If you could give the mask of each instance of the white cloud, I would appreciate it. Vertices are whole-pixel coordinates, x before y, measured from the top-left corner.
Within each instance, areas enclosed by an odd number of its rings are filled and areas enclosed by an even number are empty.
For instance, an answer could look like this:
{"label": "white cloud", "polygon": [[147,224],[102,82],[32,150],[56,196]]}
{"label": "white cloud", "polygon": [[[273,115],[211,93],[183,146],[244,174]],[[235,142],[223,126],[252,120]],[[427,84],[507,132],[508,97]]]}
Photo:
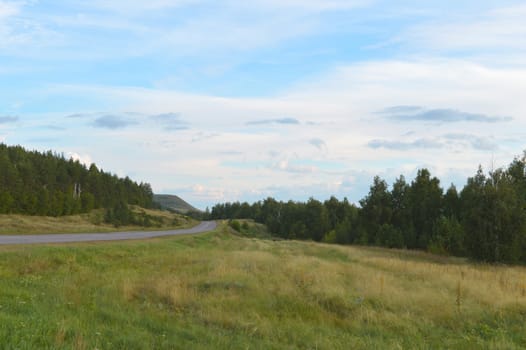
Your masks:
{"label": "white cloud", "polygon": [[[86,29],[98,28],[110,34],[98,41],[96,53],[78,47],[82,54],[98,58],[115,55],[142,56],[161,52],[167,57],[196,56],[203,58],[209,56],[215,59],[207,66],[222,70],[228,69],[242,59],[237,54],[265,48],[271,48],[290,40],[331,29],[332,24],[323,17],[324,12],[351,10],[355,8],[368,5],[372,1],[364,0],[292,0],[280,1],[274,0],[226,1],[196,0],[102,1],[78,1],[78,11],[59,15],[44,16],[48,21],[62,29],[71,28],[71,32],[63,31],[70,45],[75,45],[78,40],[87,41],[79,31]],[[111,41],[109,38],[127,33],[129,40]],[[217,55],[228,56],[219,62]],[[75,55],[70,50],[67,55]],[[134,45],[127,45],[132,40]]]}
{"label": "white cloud", "polygon": [[[263,196],[273,194],[269,189],[279,183],[281,193],[293,193],[293,189],[313,189],[323,183],[323,193],[328,195],[359,169],[366,169],[354,186],[338,187],[352,200],[357,200],[365,194],[374,173],[393,179],[403,172],[409,180],[419,166],[427,166],[447,184],[453,180],[460,187],[465,179],[461,174],[472,175],[479,164],[487,165],[492,157],[499,166],[505,165],[521,152],[524,144],[504,140],[526,138],[526,101],[522,97],[526,88],[526,70],[494,68],[463,60],[443,60],[381,61],[344,66],[327,75],[313,78],[312,82],[299,85],[276,97],[262,98],[221,98],[213,96],[187,94],[168,90],[109,87],[56,86],[53,94],[67,93],[71,96],[96,96],[115,107],[109,114],[124,110],[146,115],[178,112],[191,125],[191,129],[172,132],[161,130],[151,123],[132,125],[109,138],[102,134],[94,135],[90,142],[97,145],[90,152],[96,159],[129,172],[136,171],[141,178],[152,183],[156,191],[171,190],[176,182],[179,189],[188,188],[187,198],[190,202],[210,204],[217,201],[249,198],[255,191]],[[478,120],[455,120],[455,123],[415,120],[409,124],[378,115],[377,111],[392,106],[417,106],[421,106],[495,116],[511,116],[513,121],[489,123]],[[263,126],[259,133],[246,133],[252,127],[245,124],[254,120],[272,120],[282,115],[299,117],[312,122],[299,124]],[[117,142],[130,159],[109,158],[107,148]],[[374,140],[389,140],[374,150],[369,147]],[[218,154],[227,154],[231,166],[223,163],[225,156],[218,158]],[[336,162],[343,165],[333,170],[331,164]]]}
{"label": "white cloud", "polygon": [[[43,48],[54,47],[63,42],[63,34],[53,30],[37,15],[27,13],[27,8],[35,4],[35,1],[20,1],[6,2],[0,0],[0,53],[12,55],[34,57],[37,52],[39,56],[48,54]],[[23,69],[10,67],[9,72],[16,72]],[[24,67],[23,71],[34,70],[35,68]]]}
{"label": "white cloud", "polygon": [[0,1],[0,20],[13,16],[19,13],[19,5],[15,3],[11,2]]}
{"label": "white cloud", "polygon": [[79,154],[75,152],[67,152],[67,156],[75,161],[78,161],[82,164],[88,167],[93,163],[92,158],[90,155],[86,154]]}
{"label": "white cloud", "polygon": [[[510,54],[526,56],[526,23],[524,19],[526,15],[526,5],[522,4],[509,7],[503,7],[480,13],[465,13],[445,19],[441,19],[408,28],[398,39],[403,43],[413,46],[424,48],[433,52],[447,52],[451,51],[462,52],[466,56],[489,56],[497,64],[496,60],[507,60]],[[498,53],[497,58],[491,53]]]}
{"label": "white cloud", "polygon": [[110,1],[104,0],[94,0],[83,3],[84,5],[110,11],[128,15],[143,15],[149,11],[162,11],[199,3],[204,2],[204,0],[151,0],[147,1],[139,0],[114,0]]}
{"label": "white cloud", "polygon": [[[433,173],[450,179],[472,174],[479,163],[486,165],[492,156],[498,165],[504,165],[521,152],[526,134],[526,71],[520,63],[526,51],[525,5],[473,15],[457,16],[409,27],[399,38],[403,49],[410,48],[415,55],[410,58],[404,53],[400,58],[344,64],[292,86],[283,83],[284,88],[273,96],[256,98],[224,97],[163,89],[108,86],[55,85],[30,97],[35,101],[88,101],[95,110],[79,111],[90,117],[59,120],[77,135],[91,135],[87,138],[64,135],[62,149],[76,150],[75,157],[91,163],[92,156],[102,167],[125,174],[135,173],[134,179],[152,182],[155,191],[178,190],[186,193],[190,202],[203,203],[279,194],[287,198],[295,194],[326,195],[337,192],[356,200],[362,197],[375,173],[392,179],[402,172],[409,178],[419,166],[429,166]],[[164,64],[176,55],[195,55],[220,66],[223,55],[236,62],[241,53],[257,53],[260,48],[271,48],[293,39],[330,30],[332,23],[319,13],[350,10],[367,5],[369,1],[319,0],[289,0],[204,2],[198,5],[210,9],[187,17],[183,11],[199,2],[188,0],[119,1],[83,1],[79,12],[44,20],[59,27],[71,41],[79,37],[68,32],[97,29],[106,33],[131,35],[130,48],[121,46],[118,35],[113,36],[116,45],[100,36],[96,51],[84,46],[75,52],[66,44],[66,55],[87,55],[89,50],[108,55],[143,55],[162,51]],[[17,43],[32,43],[47,26],[35,24],[38,14],[27,15],[30,31],[20,31],[22,5],[0,1],[0,48]],[[376,112],[393,106],[421,106],[408,123],[380,115]],[[489,63],[476,57],[492,50],[500,58]],[[89,121],[98,117],[100,126],[118,128],[110,132],[92,128]],[[501,50],[520,62],[513,68],[502,63],[507,59]],[[473,50],[467,55],[456,54],[456,59],[443,57],[451,51],[459,52]],[[499,121],[507,117],[514,118],[505,123]],[[138,114],[123,118],[130,111]],[[18,140],[11,133],[6,139]],[[130,117],[138,123],[127,123]]]}
{"label": "white cloud", "polygon": [[8,45],[13,39],[12,29],[9,22],[12,17],[16,16],[19,12],[19,7],[16,3],[0,1],[0,50]]}
{"label": "white cloud", "polygon": [[148,1],[136,0],[115,0],[111,1],[95,0],[83,4],[86,6],[92,6],[97,8],[125,14],[143,15],[148,11],[164,11],[177,8],[194,5],[206,6],[210,8],[215,7],[225,10],[239,9],[254,11],[268,10],[279,11],[286,9],[299,11],[303,12],[310,11],[318,12],[322,11],[350,9],[367,5],[372,3],[372,0],[248,0],[244,1],[234,0],[226,0],[221,2],[217,2],[209,0],[152,0]]}
{"label": "white cloud", "polygon": [[243,2],[246,6],[259,6],[263,8],[277,9],[281,10],[286,9],[300,11],[313,11],[317,12],[333,10],[342,10],[351,9],[368,5],[372,3],[372,0],[251,0],[253,1]]}
{"label": "white cloud", "polygon": [[314,166],[304,165],[298,165],[288,159],[284,159],[279,161],[271,168],[278,170],[292,173],[301,174],[309,174],[313,173],[318,172],[318,168]]}
{"label": "white cloud", "polygon": [[278,14],[268,17],[250,14],[240,15],[236,13],[228,13],[222,14],[216,14],[186,21],[180,25],[158,33],[158,37],[154,39],[158,48],[173,47],[177,49],[170,54],[179,55],[190,55],[208,51],[225,53],[229,53],[233,50],[246,51],[271,46],[284,41],[311,33],[317,28],[317,24],[311,20],[295,14]]}

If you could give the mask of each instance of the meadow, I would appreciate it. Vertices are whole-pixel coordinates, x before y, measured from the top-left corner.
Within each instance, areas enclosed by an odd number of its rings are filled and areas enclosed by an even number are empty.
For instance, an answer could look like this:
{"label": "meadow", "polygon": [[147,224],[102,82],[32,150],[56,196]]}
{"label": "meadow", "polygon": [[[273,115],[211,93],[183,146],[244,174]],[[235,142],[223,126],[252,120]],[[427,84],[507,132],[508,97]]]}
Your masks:
{"label": "meadow", "polygon": [[526,268],[476,264],[464,260],[408,251],[322,244],[310,242],[273,240],[258,226],[246,224],[239,234],[223,223],[213,232],[198,235],[123,242],[30,246],[0,246],[0,342],[3,349],[280,349],[437,349],[518,349],[526,347]]}

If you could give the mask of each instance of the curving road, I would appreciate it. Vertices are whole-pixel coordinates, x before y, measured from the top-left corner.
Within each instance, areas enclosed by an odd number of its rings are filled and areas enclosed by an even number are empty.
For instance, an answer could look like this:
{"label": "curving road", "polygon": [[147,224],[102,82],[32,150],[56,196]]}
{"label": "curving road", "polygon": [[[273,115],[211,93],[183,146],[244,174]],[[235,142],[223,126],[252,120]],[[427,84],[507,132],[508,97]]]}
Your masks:
{"label": "curving road", "polygon": [[165,236],[179,235],[184,234],[195,234],[210,231],[216,228],[216,221],[204,221],[197,225],[188,229],[183,229],[164,231],[145,231],[123,232],[99,233],[58,234],[24,235],[0,235],[0,245],[17,244],[31,244],[54,243],[82,242],[97,241],[111,241],[120,240],[143,239]]}

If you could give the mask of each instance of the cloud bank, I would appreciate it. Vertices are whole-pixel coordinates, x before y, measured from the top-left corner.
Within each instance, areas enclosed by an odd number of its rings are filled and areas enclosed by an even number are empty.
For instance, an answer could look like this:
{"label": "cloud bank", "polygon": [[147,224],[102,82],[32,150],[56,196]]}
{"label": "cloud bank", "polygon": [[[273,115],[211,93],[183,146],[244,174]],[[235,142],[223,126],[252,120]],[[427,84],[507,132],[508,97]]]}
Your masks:
{"label": "cloud bank", "polygon": [[122,129],[132,125],[136,124],[135,120],[125,118],[121,116],[111,115],[105,115],[95,119],[92,123],[93,127],[113,130]]}
{"label": "cloud bank", "polygon": [[256,199],[271,195],[284,199],[325,198],[333,194],[356,201],[365,195],[373,175],[383,175],[389,182],[401,173],[410,179],[419,167],[427,167],[445,183],[454,182],[460,187],[481,163],[505,165],[526,147],[526,40],[525,8],[521,1],[460,1],[453,3],[434,0],[407,6],[398,2],[355,0],[213,1],[209,0],[87,1],[70,5],[40,1],[0,1],[0,64],[3,84],[0,88],[0,140],[46,151],[51,145],[60,153],[82,155],[106,169],[152,183],[155,191],[182,194],[192,203],[202,208],[217,201]]}
{"label": "cloud bank", "polygon": [[453,109],[428,109],[418,106],[393,106],[380,111],[379,113],[390,119],[402,121],[418,121],[441,122],[474,122],[493,123],[511,121],[512,117],[500,117],[474,113],[465,112]]}
{"label": "cloud bank", "polygon": [[246,125],[266,125],[273,124],[292,125],[296,125],[300,124],[299,120],[298,120],[294,118],[278,118],[276,119],[267,119],[251,121],[246,123]]}

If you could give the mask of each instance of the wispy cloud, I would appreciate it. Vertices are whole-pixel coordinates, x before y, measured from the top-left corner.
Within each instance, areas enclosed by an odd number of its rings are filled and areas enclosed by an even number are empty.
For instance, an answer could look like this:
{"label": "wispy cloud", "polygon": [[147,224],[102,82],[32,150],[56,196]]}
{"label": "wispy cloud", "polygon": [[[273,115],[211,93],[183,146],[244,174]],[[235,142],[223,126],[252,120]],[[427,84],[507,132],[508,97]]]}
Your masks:
{"label": "wispy cloud", "polygon": [[0,21],[4,19],[12,16],[18,14],[19,10],[19,5],[15,3],[11,2],[7,2],[1,1],[0,4]]}
{"label": "wispy cloud", "polygon": [[166,10],[204,2],[203,0],[152,0],[148,1],[138,0],[114,0],[110,1],[102,0],[90,0],[90,5],[101,10],[106,10],[115,13],[119,13],[131,15],[144,15],[145,12],[166,11]]}
{"label": "wispy cloud", "polygon": [[198,132],[192,137],[191,142],[194,143],[203,141],[218,137],[220,135],[219,133],[211,132]]}
{"label": "wispy cloud", "polygon": [[66,118],[74,119],[85,118],[90,118],[96,115],[94,114],[79,113],[76,113],[68,115],[67,114]]}
{"label": "wispy cloud", "polygon": [[[343,12],[371,4],[373,0],[254,0],[241,2],[236,0],[215,1],[209,0],[163,0],[143,1],[137,0],[125,1],[121,0],[111,1],[95,0],[85,7],[97,10],[97,14],[104,14],[103,18],[98,20],[101,26],[108,27],[113,21],[108,21],[104,17],[109,15],[113,20],[116,14],[119,19],[127,18],[126,24],[121,27],[141,39],[148,38],[144,46],[151,50],[162,50],[163,54],[190,56],[215,53],[229,54],[233,52],[240,52],[274,46],[283,42],[318,32],[323,28],[330,28],[330,22],[321,20],[318,16],[337,11]],[[155,15],[162,19],[170,13],[170,25],[162,20],[154,22],[149,20]],[[97,19],[89,21],[91,26],[96,25]],[[169,46],[177,49],[167,51]],[[199,11],[205,7],[210,11]]]}
{"label": "wispy cloud", "polygon": [[121,129],[137,123],[135,120],[125,118],[120,116],[112,115],[107,115],[96,118],[91,125],[98,128],[112,129],[111,130]]}
{"label": "wispy cloud", "polygon": [[[285,9],[293,9],[304,12],[318,12],[353,9],[353,8],[366,6],[372,2],[371,0],[253,0],[241,2],[233,0],[227,0],[222,2],[223,7],[232,9],[245,10],[246,8],[255,9],[262,11],[279,11]],[[206,0],[153,0],[149,1],[133,0],[115,0],[111,1],[97,0],[92,0],[90,5],[99,9],[111,11],[116,13],[133,14],[143,14],[149,11],[166,11],[172,9],[196,5],[212,5],[214,1]]]}
{"label": "wispy cloud", "polygon": [[294,118],[279,118],[277,119],[267,119],[251,121],[246,123],[246,125],[262,125],[275,124],[296,125],[300,124],[300,121]]}
{"label": "wispy cloud", "polygon": [[3,54],[14,54],[18,56],[27,56],[28,52],[32,52],[37,49],[54,46],[61,41],[61,34],[51,29],[39,19],[24,12],[25,9],[35,3],[34,1],[0,1],[0,48]]}
{"label": "wispy cloud", "polygon": [[373,1],[369,0],[254,0],[249,2],[251,6],[257,5],[263,8],[280,10],[287,9],[294,9],[298,11],[306,11],[317,12],[343,10],[347,10],[368,5]]}
{"label": "wispy cloud", "polygon": [[430,139],[421,138],[413,141],[386,140],[381,139],[377,139],[373,140],[368,143],[368,147],[375,149],[379,149],[382,148],[386,149],[403,151],[407,150],[416,149],[432,149],[443,148],[444,144],[436,140]]}
{"label": "wispy cloud", "polygon": [[459,14],[454,20],[449,19],[440,19],[408,28],[406,32],[401,35],[401,39],[405,41],[410,45],[414,45],[437,51],[457,51],[473,53],[482,50],[486,51],[497,49],[503,51],[518,53],[523,55],[526,48],[526,27],[523,22],[526,15],[526,6],[522,3],[496,9]]}
{"label": "wispy cloud", "polygon": [[409,106],[405,106],[401,105],[403,106],[394,106],[388,107],[378,112],[380,114],[394,115],[410,113],[416,113],[420,112],[425,109],[424,108],[420,106],[413,106],[407,105]]}
{"label": "wispy cloud", "polygon": [[301,174],[307,174],[316,172],[318,169],[317,167],[310,165],[303,165],[297,164],[293,161],[286,160],[282,160],[272,165],[271,169],[278,170],[292,173]]}
{"label": "wispy cloud", "polygon": [[182,120],[178,113],[165,113],[151,116],[149,117],[156,122],[161,124],[163,126],[164,130],[171,131],[184,130],[189,129],[189,125],[187,121]]}
{"label": "wispy cloud", "polygon": [[4,124],[13,123],[19,121],[20,118],[16,116],[0,116],[0,124]]}
{"label": "wispy cloud", "polygon": [[498,144],[493,137],[462,133],[449,133],[432,138],[419,138],[414,140],[408,141],[388,139],[374,139],[367,143],[368,147],[374,149],[382,149],[400,151],[405,151],[423,149],[437,149],[446,148],[461,150],[465,150],[469,148],[482,151],[495,150],[498,148]]}
{"label": "wispy cloud", "polygon": [[423,107],[415,106],[392,106],[394,107],[389,107],[379,112],[381,114],[386,118],[401,121],[417,121],[440,122],[476,122],[493,123],[511,121],[512,117],[503,117],[493,116],[477,113],[473,113],[465,112],[453,109],[427,109]]}
{"label": "wispy cloud", "polygon": [[309,144],[310,144],[320,150],[326,150],[327,146],[324,140],[323,140],[319,138],[314,138],[310,140],[309,139]]}
{"label": "wispy cloud", "polygon": [[229,150],[225,151],[221,151],[216,153],[220,155],[231,156],[238,156],[243,155],[243,152],[239,151],[236,151]]}
{"label": "wispy cloud", "polygon": [[469,145],[473,148],[479,150],[484,150],[486,151],[491,150],[495,150],[498,148],[498,144],[494,138],[485,136],[480,136],[472,134],[460,133],[450,133],[442,136],[447,140]]}
{"label": "wispy cloud", "polygon": [[57,131],[61,131],[66,130],[66,128],[62,126],[56,125],[47,124],[49,125],[45,125],[41,126],[41,128],[49,130]]}

